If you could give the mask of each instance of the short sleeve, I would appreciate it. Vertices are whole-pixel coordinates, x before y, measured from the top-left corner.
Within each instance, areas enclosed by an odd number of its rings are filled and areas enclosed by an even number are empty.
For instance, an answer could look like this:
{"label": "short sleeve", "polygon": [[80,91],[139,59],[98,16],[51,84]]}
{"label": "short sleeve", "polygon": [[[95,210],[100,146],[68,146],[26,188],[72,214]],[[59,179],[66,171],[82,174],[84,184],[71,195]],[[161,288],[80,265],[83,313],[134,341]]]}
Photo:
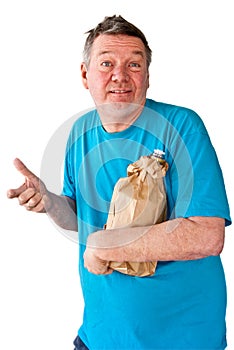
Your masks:
{"label": "short sleeve", "polygon": [[185,135],[182,137],[178,137],[175,141],[171,150],[172,161],[169,173],[171,190],[173,195],[173,203],[172,216],[177,217],[206,216],[219,217],[224,218],[226,225],[230,225],[231,221],[228,202],[225,187],[222,171],[215,151],[210,140],[209,135],[205,132],[197,132]]}
{"label": "short sleeve", "polygon": [[75,178],[74,173],[74,162],[72,161],[73,155],[73,146],[71,142],[71,136],[70,136],[67,143],[65,156],[64,165],[63,185],[62,193],[61,194],[65,196],[69,197],[75,200],[76,200]]}

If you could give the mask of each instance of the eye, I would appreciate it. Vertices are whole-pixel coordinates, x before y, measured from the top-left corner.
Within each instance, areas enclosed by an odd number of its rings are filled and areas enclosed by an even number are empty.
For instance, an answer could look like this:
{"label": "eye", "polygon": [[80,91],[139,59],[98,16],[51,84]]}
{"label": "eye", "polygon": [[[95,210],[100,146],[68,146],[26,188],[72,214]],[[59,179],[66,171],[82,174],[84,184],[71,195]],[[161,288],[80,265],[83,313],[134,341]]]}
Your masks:
{"label": "eye", "polygon": [[101,63],[101,66],[106,67],[111,67],[112,65],[110,61],[105,61]]}
{"label": "eye", "polygon": [[137,62],[131,62],[129,65],[129,69],[133,72],[137,72],[141,70],[141,64]]}
{"label": "eye", "polygon": [[130,63],[130,67],[136,68],[140,68],[140,64],[135,62],[131,62],[133,63]]}

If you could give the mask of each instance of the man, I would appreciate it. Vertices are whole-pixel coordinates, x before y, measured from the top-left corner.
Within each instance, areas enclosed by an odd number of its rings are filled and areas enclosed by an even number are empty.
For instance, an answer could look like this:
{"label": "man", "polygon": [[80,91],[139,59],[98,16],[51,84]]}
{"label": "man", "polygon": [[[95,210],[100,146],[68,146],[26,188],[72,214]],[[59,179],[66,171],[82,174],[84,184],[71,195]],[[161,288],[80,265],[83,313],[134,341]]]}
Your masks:
{"label": "man", "polygon": [[[120,16],[107,17],[95,28],[89,31],[84,50],[84,61],[81,66],[82,80],[85,88],[89,90],[97,108],[85,114],[74,123],[68,140],[65,160],[63,192],[61,196],[49,192],[44,184],[19,160],[15,159],[15,166],[27,179],[19,189],[8,191],[9,198],[18,197],[20,204],[35,212],[47,212],[57,224],[66,229],[76,230],[78,226],[80,249],[80,274],[85,306],[83,323],[74,342],[76,349],[150,349],[223,350],[226,346],[226,328],[225,324],[226,294],[225,278],[220,257],[224,243],[225,226],[231,222],[221,169],[204,124],[196,113],[188,109],[157,102],[146,98],[149,81],[149,67],[151,60],[151,51],[144,35],[140,30]],[[169,167],[165,180],[168,210],[168,221],[153,226],[104,230],[114,185],[119,178],[126,176],[126,166],[141,156],[151,154],[155,148],[163,151]],[[132,277],[112,270],[109,266],[110,261],[158,261],[155,275],[148,277]]]}

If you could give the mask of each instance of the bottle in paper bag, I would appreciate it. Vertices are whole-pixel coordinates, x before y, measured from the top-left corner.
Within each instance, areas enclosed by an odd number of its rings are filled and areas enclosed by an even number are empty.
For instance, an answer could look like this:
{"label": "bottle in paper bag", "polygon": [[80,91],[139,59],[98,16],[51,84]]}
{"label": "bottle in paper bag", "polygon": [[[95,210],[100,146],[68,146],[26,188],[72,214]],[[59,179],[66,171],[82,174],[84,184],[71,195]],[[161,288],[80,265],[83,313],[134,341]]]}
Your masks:
{"label": "bottle in paper bag", "polygon": [[[111,201],[107,222],[104,228],[109,229],[142,226],[148,226],[165,221],[167,214],[167,204],[166,193],[163,179],[169,166],[164,158],[164,152],[155,149],[154,154],[147,156],[143,156],[138,160],[127,167],[127,177],[119,179],[115,185]],[[111,268],[122,273],[140,277],[147,276],[154,274],[156,268],[157,262],[110,262]]]}

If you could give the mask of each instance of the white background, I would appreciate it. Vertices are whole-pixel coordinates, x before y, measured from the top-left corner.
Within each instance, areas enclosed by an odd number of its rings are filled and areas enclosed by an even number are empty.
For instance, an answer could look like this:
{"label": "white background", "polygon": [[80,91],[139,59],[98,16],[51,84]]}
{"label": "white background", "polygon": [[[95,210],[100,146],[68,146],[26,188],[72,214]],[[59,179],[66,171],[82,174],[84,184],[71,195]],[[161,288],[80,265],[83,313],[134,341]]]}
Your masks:
{"label": "white background", "polygon": [[[153,60],[150,72],[151,82],[148,96],[159,101],[190,107],[200,114],[206,125],[218,155],[224,176],[231,209],[233,209],[233,123],[233,91],[234,71],[233,37],[234,29],[232,1],[224,0],[170,0],[139,1],[125,0],[112,1],[46,0],[10,0],[1,3],[0,11],[1,55],[0,73],[1,157],[0,189],[1,211],[0,256],[1,299],[0,312],[1,325],[0,348],[6,350],[16,348],[27,350],[73,349],[72,343],[82,318],[82,298],[79,285],[77,262],[77,245],[62,235],[49,220],[46,215],[29,213],[19,206],[16,200],[7,200],[6,189],[16,187],[23,182],[22,176],[14,169],[12,162],[15,157],[20,157],[32,171],[39,175],[42,157],[46,146],[53,133],[63,122],[77,113],[93,105],[88,92],[82,86],[80,76],[81,54],[85,38],[83,33],[96,25],[107,15],[120,14],[143,30],[153,51]],[[234,349],[234,287],[231,269],[234,243],[232,226],[226,229],[226,243],[222,255],[228,287],[227,323],[229,350]]]}

